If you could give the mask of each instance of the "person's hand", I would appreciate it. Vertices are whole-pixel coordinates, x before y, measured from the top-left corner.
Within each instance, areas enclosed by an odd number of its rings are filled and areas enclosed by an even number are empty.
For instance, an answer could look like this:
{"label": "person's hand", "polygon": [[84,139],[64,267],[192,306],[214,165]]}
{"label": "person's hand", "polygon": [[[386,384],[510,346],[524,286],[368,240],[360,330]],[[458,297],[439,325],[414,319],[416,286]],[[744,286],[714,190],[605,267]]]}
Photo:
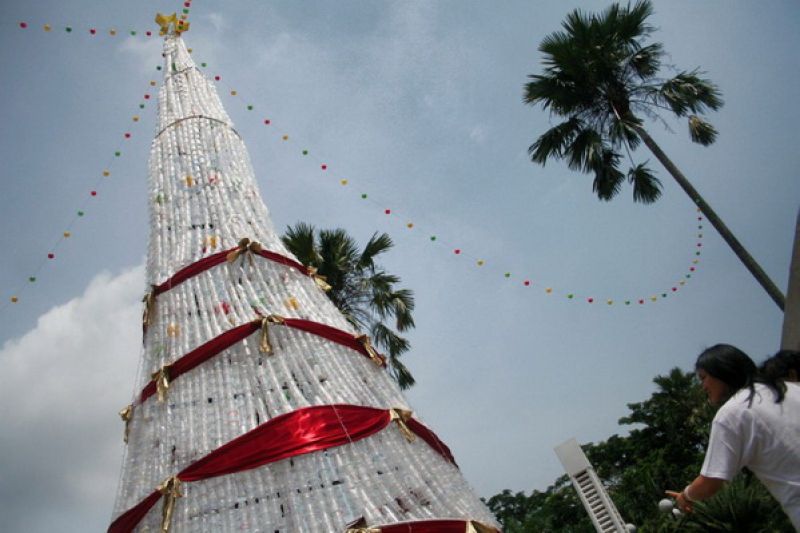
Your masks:
{"label": "person's hand", "polygon": [[693,511],[693,506],[692,502],[688,500],[682,492],[668,491],[664,492],[669,496],[675,499],[678,509],[683,512],[690,513]]}

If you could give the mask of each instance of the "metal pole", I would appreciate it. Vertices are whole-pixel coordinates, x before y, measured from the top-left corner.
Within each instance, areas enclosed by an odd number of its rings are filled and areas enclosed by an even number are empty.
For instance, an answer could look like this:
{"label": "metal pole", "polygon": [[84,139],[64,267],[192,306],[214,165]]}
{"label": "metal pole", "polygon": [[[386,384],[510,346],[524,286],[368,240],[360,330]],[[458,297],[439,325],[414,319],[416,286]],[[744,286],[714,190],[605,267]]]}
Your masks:
{"label": "metal pole", "polygon": [[785,305],[781,344],[781,349],[800,350],[800,209],[798,212],[792,258],[789,270],[789,279]]}

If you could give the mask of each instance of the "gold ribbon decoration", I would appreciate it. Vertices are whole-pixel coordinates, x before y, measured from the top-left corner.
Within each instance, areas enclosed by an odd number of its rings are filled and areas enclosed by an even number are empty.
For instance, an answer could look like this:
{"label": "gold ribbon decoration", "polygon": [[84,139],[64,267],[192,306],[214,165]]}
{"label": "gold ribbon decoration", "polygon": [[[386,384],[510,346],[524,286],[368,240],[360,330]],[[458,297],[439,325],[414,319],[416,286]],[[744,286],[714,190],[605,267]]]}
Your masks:
{"label": "gold ribbon decoration", "polygon": [[261,332],[259,348],[259,352],[269,355],[273,355],[274,351],[269,339],[269,324],[280,325],[285,324],[285,320],[282,316],[271,314],[261,320]]}
{"label": "gold ribbon decoration", "polygon": [[467,522],[465,533],[498,533],[498,530],[496,528],[488,526],[480,522],[473,520]]}
{"label": "gold ribbon decoration", "polygon": [[232,263],[236,261],[241,256],[243,263],[245,254],[249,259],[250,265],[253,266],[253,261],[252,254],[262,251],[262,245],[256,241],[252,241],[248,238],[244,238],[239,241],[238,247],[227,254],[226,258],[227,262]]}
{"label": "gold ribbon decoration", "polygon": [[124,435],[124,443],[128,443],[130,427],[130,423],[132,419],[133,415],[133,405],[131,404],[119,411],[119,415],[125,424]]}
{"label": "gold ribbon decoration", "polygon": [[170,384],[170,365],[165,365],[152,374],[152,378],[156,385],[157,391],[158,402],[162,403],[165,402]]}
{"label": "gold ribbon decoration", "polygon": [[319,288],[326,292],[330,291],[333,288],[327,282],[326,277],[318,274],[318,268],[311,266],[306,267],[308,276],[312,277],[316,284]]}
{"label": "gold ribbon decoration", "polygon": [[363,516],[355,521],[346,525],[345,533],[381,533],[381,529],[368,527],[366,520]]}
{"label": "gold ribbon decoration", "polygon": [[164,15],[160,13],[156,13],[155,21],[160,27],[159,35],[163,36],[170,32],[170,26],[173,26],[173,32],[175,35],[179,35],[183,32],[188,31],[189,27],[189,22],[177,18],[176,13],[169,15]]}
{"label": "gold ribbon decoration", "polygon": [[385,360],[375,349],[372,345],[370,339],[366,334],[356,336],[356,340],[360,342],[366,351],[371,360],[378,366],[381,367],[385,365]]}
{"label": "gold ribbon decoration", "polygon": [[160,27],[160,35],[162,36],[166,35],[169,31],[170,26],[176,22],[177,18],[176,13],[167,16],[160,13],[156,13],[155,21]]}
{"label": "gold ribbon decoration", "polygon": [[175,504],[177,499],[183,496],[181,489],[181,480],[176,476],[172,476],[164,481],[157,489],[163,495],[164,499],[162,510],[162,520],[160,532],[164,533],[169,533],[171,526],[171,522],[174,511]]}
{"label": "gold ribbon decoration", "polygon": [[178,20],[176,23],[175,27],[175,31],[176,35],[179,35],[184,32],[189,30],[190,23],[188,21],[184,20]]}
{"label": "gold ribbon decoration", "polygon": [[401,432],[408,442],[413,442],[417,436],[409,429],[406,423],[413,415],[413,411],[397,408],[392,408],[390,411],[390,419],[396,422]]}
{"label": "gold ribbon decoration", "polygon": [[154,288],[143,297],[142,303],[144,303],[142,319],[143,337],[146,333],[148,328],[155,316],[156,297]]}

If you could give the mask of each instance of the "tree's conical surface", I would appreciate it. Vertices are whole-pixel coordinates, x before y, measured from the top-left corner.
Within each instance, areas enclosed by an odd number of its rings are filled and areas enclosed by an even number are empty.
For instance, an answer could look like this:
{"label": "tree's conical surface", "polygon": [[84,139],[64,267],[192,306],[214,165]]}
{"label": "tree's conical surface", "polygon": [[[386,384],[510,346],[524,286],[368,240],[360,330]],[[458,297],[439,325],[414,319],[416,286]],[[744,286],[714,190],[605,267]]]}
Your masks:
{"label": "tree's conical surface", "polygon": [[[409,408],[393,380],[368,358],[324,338],[283,327],[269,329],[275,354],[267,357],[259,352],[258,334],[249,337],[171,382],[166,403],[152,396],[134,407],[113,519],[142,501],[164,480],[228,442],[279,415],[310,406],[348,404],[381,408]],[[442,518],[495,522],[456,468],[420,438],[409,443],[393,425],[365,439],[279,461],[247,471],[184,484],[172,518],[172,531],[337,532],[362,515],[370,525]],[[165,78],[159,96],[159,120],[149,162],[150,237],[147,267],[147,283],[157,286],[183,267],[222,250],[235,247],[243,236],[260,242],[264,248],[290,257],[273,229],[255,182],[246,148],[222,106],[214,88],[195,67],[180,36],[166,36],[164,48]],[[354,333],[351,327],[311,278],[284,265],[260,259],[218,265],[160,294],[146,334],[137,390],[145,386],[155,371],[232,328],[254,320],[256,312],[312,320]],[[155,505],[139,523],[139,531],[158,531],[161,523],[161,505]]]}

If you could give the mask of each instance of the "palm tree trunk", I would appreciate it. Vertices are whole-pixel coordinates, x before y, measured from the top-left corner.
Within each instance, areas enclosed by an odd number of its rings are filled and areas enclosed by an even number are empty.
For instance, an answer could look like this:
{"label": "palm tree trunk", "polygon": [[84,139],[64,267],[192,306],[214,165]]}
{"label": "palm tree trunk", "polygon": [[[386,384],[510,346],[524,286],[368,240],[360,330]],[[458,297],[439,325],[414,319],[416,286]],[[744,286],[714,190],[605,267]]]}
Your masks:
{"label": "palm tree trunk", "polygon": [[727,227],[724,223],[683,174],[661,149],[647,132],[641,126],[633,126],[640,138],[695,203],[708,220],[717,230],[722,237],[745,266],[761,285],[782,311],[784,311],[785,299],[783,294]]}
{"label": "palm tree trunk", "polygon": [[781,349],[792,350],[800,350],[800,209],[796,220],[795,237],[792,258],[790,265],[789,279],[787,291],[787,299],[782,332]]}

